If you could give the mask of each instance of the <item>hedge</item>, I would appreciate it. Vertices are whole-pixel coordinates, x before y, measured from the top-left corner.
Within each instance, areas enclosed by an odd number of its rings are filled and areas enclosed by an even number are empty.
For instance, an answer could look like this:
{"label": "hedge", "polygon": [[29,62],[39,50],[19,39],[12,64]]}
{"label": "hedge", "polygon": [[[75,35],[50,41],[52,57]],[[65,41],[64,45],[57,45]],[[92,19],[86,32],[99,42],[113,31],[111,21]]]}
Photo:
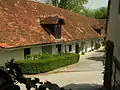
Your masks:
{"label": "hedge", "polygon": [[[61,67],[76,63],[79,61],[79,54],[78,54],[68,53],[70,54],[66,54],[52,55],[33,55],[33,56],[29,58],[24,60],[19,60],[15,62],[18,63],[20,65],[22,72],[22,73],[27,74],[35,74],[47,72]],[[37,57],[34,57],[35,56]]]}

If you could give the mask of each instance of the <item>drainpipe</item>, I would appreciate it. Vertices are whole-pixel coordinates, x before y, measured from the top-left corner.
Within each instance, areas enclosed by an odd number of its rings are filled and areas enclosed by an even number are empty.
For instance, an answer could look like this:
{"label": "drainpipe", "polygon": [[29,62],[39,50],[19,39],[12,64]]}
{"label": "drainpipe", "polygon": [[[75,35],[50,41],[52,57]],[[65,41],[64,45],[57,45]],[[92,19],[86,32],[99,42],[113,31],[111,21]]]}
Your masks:
{"label": "drainpipe", "polygon": [[107,13],[106,22],[105,31],[106,36],[107,34],[108,24],[109,20],[110,10],[111,0],[109,0],[108,2]]}
{"label": "drainpipe", "polygon": [[[106,43],[106,55],[105,66],[104,79],[104,90],[111,90],[112,88],[112,63],[113,53],[114,47],[114,43],[108,40]],[[108,2],[107,13],[106,24],[105,31],[106,36],[107,34],[108,25],[110,13],[111,0],[109,0]]]}

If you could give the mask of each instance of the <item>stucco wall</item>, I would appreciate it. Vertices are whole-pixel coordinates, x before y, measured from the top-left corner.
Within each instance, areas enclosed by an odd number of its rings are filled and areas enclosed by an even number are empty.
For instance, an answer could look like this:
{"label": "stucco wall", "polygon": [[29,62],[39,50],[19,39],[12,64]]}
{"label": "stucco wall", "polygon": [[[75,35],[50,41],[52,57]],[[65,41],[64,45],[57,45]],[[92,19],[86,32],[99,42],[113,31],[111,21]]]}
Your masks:
{"label": "stucco wall", "polygon": [[[120,22],[120,13],[118,12],[119,4],[119,0],[111,0],[110,13],[108,25],[107,34],[107,40],[109,40],[113,42],[114,44],[114,55],[119,62],[120,62],[120,24],[119,26]],[[117,81],[120,80],[120,73],[118,70],[117,72],[116,70],[117,74],[116,77],[117,75],[116,79]],[[113,63],[113,71],[114,73],[114,68],[115,66]]]}
{"label": "stucco wall", "polygon": [[114,55],[120,62],[120,24],[119,26],[120,22],[120,14],[118,13],[119,1],[120,0],[111,0],[110,13],[109,21],[108,25],[107,36],[107,40],[109,40],[113,41],[115,46],[114,49]]}
{"label": "stucco wall", "polygon": [[86,48],[86,52],[92,51],[91,50],[91,40],[87,40],[89,41],[86,41],[86,46],[85,44]]}
{"label": "stucco wall", "polygon": [[31,50],[31,54],[35,54],[42,53],[42,47],[40,46],[36,46],[38,47],[32,47]]}
{"label": "stucco wall", "polygon": [[72,51],[70,52],[75,53],[75,42],[73,42],[72,45]]}
{"label": "stucco wall", "polygon": [[[85,52],[86,48],[84,47],[86,47],[86,43],[84,43],[82,47],[82,49],[83,47],[82,52]],[[84,40],[84,42],[85,42],[85,41]]]}
{"label": "stucco wall", "polygon": [[[10,58],[14,58],[16,60],[24,60],[24,48],[18,48],[16,49],[6,50],[0,49],[0,58],[1,62],[0,60],[0,65],[6,62],[6,61],[12,59]],[[64,52],[66,51],[69,52],[69,46],[70,44],[72,47],[72,51],[70,51],[70,53],[75,53],[76,47],[75,47],[77,42],[78,46],[79,44],[79,47],[83,46],[81,45],[81,41],[75,41],[75,42],[71,42],[61,43],[61,51]],[[42,53],[42,46],[37,46],[33,47],[29,47],[27,48],[31,48],[31,54],[35,54]],[[86,45],[86,49],[87,51],[91,50],[91,41],[89,40],[90,41],[86,41],[85,40],[86,44],[85,43],[83,49],[81,49],[79,53],[82,54],[80,53],[85,52],[85,47]],[[52,44],[52,54],[54,54],[58,53],[58,48],[57,50],[56,44]]]}
{"label": "stucco wall", "polygon": [[[1,62],[0,60],[0,65],[2,65],[7,62],[8,59],[8,61],[12,58],[14,58],[16,60],[24,60],[24,48],[16,48],[18,49],[14,49],[6,50],[0,49],[0,58]],[[37,47],[39,46],[35,47],[31,47],[31,54],[43,53],[42,52],[41,46]]]}
{"label": "stucco wall", "polygon": [[92,48],[94,51],[95,47],[95,40],[93,40],[93,46]]}
{"label": "stucco wall", "polygon": [[[75,46],[76,42],[68,42],[61,44],[63,45],[62,49],[63,47],[63,52],[65,52],[65,51],[69,53],[70,52],[71,53],[75,53]],[[69,45],[71,45],[72,49],[73,50],[69,51]]]}
{"label": "stucco wall", "polygon": [[61,47],[61,51],[64,52],[65,52],[65,43],[62,43]]}
{"label": "stucco wall", "polygon": [[52,45],[52,54],[56,54],[57,53],[57,49],[56,45]]}
{"label": "stucco wall", "polygon": [[100,40],[100,44],[102,47],[104,40],[104,38],[101,38]]}
{"label": "stucco wall", "polygon": [[20,49],[16,50],[0,50],[0,65],[2,65],[8,61],[6,60],[11,60],[9,59],[14,58],[16,60],[20,60],[24,59],[24,52],[23,54],[24,50],[23,49]]}

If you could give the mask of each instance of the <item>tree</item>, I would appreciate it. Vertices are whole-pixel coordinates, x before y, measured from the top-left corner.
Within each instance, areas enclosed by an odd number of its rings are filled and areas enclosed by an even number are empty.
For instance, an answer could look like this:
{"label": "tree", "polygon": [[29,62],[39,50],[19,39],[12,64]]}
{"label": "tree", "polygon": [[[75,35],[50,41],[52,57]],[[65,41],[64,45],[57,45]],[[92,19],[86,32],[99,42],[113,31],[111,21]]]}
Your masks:
{"label": "tree", "polygon": [[85,4],[89,1],[87,0],[60,0],[59,7],[60,8],[66,9],[74,12],[78,13],[84,8],[84,4]]}
{"label": "tree", "polygon": [[65,9],[67,9],[68,4],[67,6],[68,3],[68,0],[60,0],[59,7]]}
{"label": "tree", "polygon": [[56,6],[57,7],[58,7],[59,1],[57,0],[51,0],[52,5]]}
{"label": "tree", "polygon": [[80,14],[88,17],[95,18],[94,11],[92,10],[87,9],[89,8],[84,8],[80,13]]}
{"label": "tree", "polygon": [[89,1],[87,0],[49,0],[47,1],[51,2],[51,4],[57,7],[65,9],[78,13],[84,8],[84,4],[85,4]]}
{"label": "tree", "polygon": [[82,12],[79,13],[82,15],[84,15],[92,18],[101,19],[106,19],[107,17],[107,7],[103,7],[93,10],[91,10],[87,8],[84,8]]}
{"label": "tree", "polygon": [[100,8],[94,11],[96,12],[93,14],[95,14],[95,18],[98,19],[106,19],[107,15],[107,7],[102,7]]}

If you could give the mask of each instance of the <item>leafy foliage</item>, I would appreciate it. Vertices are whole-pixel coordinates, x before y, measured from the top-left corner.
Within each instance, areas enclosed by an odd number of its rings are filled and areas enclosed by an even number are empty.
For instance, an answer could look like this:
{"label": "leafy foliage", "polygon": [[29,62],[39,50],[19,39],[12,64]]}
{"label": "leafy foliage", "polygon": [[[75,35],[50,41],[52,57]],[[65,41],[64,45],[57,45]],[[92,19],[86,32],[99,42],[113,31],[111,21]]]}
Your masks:
{"label": "leafy foliage", "polygon": [[87,0],[59,0],[61,1],[57,0],[47,0],[52,3],[48,3],[51,4],[57,7],[69,10],[77,13],[81,11],[84,7],[84,3],[85,4],[89,1]]}
{"label": "leafy foliage", "polygon": [[79,13],[82,15],[84,15],[92,18],[101,19],[106,19],[107,17],[107,7],[102,7],[94,10],[90,10],[86,8],[85,9],[84,8],[82,12]]}
{"label": "leafy foliage", "polygon": [[54,6],[58,7],[59,1],[57,0],[51,0],[51,2]]}
{"label": "leafy foliage", "polygon": [[94,11],[87,9],[89,8],[84,8],[82,12],[80,12],[80,14],[88,17],[94,18],[95,17],[94,12]]}
{"label": "leafy foliage", "polygon": [[98,19],[106,19],[107,15],[107,7],[102,7],[100,8],[94,11],[96,12],[93,14],[95,14],[95,18]]}
{"label": "leafy foliage", "polygon": [[79,60],[79,54],[74,54],[70,53],[66,54],[60,53],[62,54],[54,55],[40,55],[42,54],[37,55],[33,55],[29,58],[25,60],[23,60],[15,61],[19,64],[20,64],[21,69],[23,73],[28,74],[33,74],[46,72],[54,69],[68,65],[75,63],[77,63]]}

